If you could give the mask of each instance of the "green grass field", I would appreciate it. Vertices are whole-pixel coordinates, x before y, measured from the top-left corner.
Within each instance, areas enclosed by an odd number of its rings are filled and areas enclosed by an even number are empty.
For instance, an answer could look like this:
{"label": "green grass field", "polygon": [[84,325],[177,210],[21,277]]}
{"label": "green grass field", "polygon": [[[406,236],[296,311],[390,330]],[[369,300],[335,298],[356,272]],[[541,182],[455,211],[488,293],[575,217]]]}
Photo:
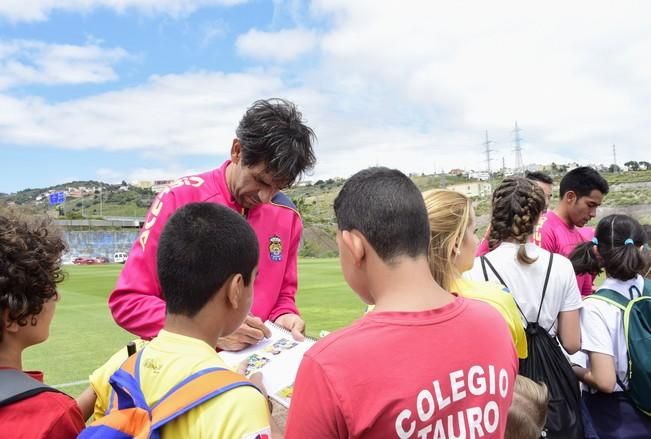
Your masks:
{"label": "green grass field", "polygon": [[[134,337],[117,326],[113,321],[107,306],[107,298],[114,285],[122,266],[111,264],[98,266],[65,266],[69,277],[59,287],[61,297],[50,332],[50,338],[44,343],[30,348],[25,352],[23,368],[27,370],[44,370],[47,383],[54,385],[66,384],[62,389],[74,396],[86,387],[85,381],[90,373]],[[304,259],[299,261],[299,293],[297,297],[298,306],[307,324],[307,334],[316,337],[321,330],[333,330],[344,326],[361,316],[365,306],[349,288],[343,279],[337,259]]]}

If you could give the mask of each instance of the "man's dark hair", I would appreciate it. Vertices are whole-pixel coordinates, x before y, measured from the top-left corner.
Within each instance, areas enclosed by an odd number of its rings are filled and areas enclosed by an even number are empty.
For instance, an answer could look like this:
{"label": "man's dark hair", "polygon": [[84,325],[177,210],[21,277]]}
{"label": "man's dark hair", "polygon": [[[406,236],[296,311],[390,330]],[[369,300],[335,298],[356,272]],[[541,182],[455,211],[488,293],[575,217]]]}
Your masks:
{"label": "man's dark hair", "polygon": [[313,168],[316,160],[313,150],[312,144],[316,137],[312,129],[303,123],[301,114],[293,103],[282,99],[257,100],[246,112],[241,120],[237,129],[236,134],[241,146],[242,156],[242,165],[247,166],[253,166],[262,163],[266,163],[266,171],[271,173],[275,181],[282,182],[285,186],[290,186],[303,174]]}
{"label": "man's dark hair", "polygon": [[427,256],[430,230],[427,212],[422,195],[414,183],[405,175],[399,171],[381,167],[373,167],[359,172],[349,178],[343,186],[334,203],[335,216],[340,230],[357,230],[363,235],[385,263],[391,263],[394,258],[405,255],[414,258],[422,255]]}
{"label": "man's dark hair", "polygon": [[8,310],[7,321],[0,321],[0,341],[2,341],[4,328],[9,324],[15,322],[20,326],[35,325],[45,302],[57,297],[57,284],[64,280],[64,274],[61,268],[61,254],[68,249],[61,232],[48,217],[27,218],[11,212],[1,212],[0,217],[0,317]]}
{"label": "man's dark hair", "polygon": [[[596,243],[590,241],[578,245],[570,255],[570,259],[576,273],[599,273],[603,268],[609,277],[625,281],[644,273],[648,269],[649,261],[649,253],[645,246],[648,242],[648,238],[643,228],[638,221],[629,216],[620,214],[612,214],[600,220],[595,231]],[[598,248],[599,256],[593,250],[594,245]]]}
{"label": "man's dark hair", "polygon": [[243,276],[245,285],[249,285],[252,280],[251,275],[258,262],[259,250],[257,238],[251,227],[241,215],[223,206],[212,203],[191,203],[177,210],[166,223],[160,239],[157,254],[157,272],[169,314],[176,314],[193,317],[208,303],[231,276],[238,273]]}
{"label": "man's dark hair", "polygon": [[574,192],[578,198],[585,196],[589,196],[593,190],[597,190],[604,195],[608,194],[609,188],[608,182],[595,170],[589,167],[578,167],[568,172],[561,180],[559,189],[561,200],[568,191]]}
{"label": "man's dark hair", "polygon": [[524,177],[528,179],[528,180],[535,181],[547,184],[553,184],[553,179],[548,174],[538,171],[526,171]]}

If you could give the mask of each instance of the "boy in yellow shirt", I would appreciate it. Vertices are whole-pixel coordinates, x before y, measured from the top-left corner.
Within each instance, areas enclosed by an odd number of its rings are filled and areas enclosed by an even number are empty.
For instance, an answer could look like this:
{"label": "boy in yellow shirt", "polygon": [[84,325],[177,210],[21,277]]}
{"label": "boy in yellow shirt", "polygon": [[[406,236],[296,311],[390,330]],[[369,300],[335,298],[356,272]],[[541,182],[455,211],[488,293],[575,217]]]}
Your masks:
{"label": "boy in yellow shirt", "polygon": [[[210,367],[228,368],[215,350],[218,339],[235,331],[247,317],[251,306],[259,253],[258,242],[253,230],[241,216],[229,209],[213,203],[192,203],[181,208],[169,219],[159,240],[157,270],[167,307],[165,326],[156,337],[144,346],[138,369],[141,389],[150,408],[171,389],[190,375]],[[165,425],[162,430],[162,437],[215,438],[254,438],[281,435],[270,416],[268,402],[263,394],[253,387],[245,386],[232,389],[203,403]],[[124,348],[91,375],[90,382],[97,396],[95,418],[102,417],[108,406],[111,388],[108,382],[109,378],[128,356]]]}

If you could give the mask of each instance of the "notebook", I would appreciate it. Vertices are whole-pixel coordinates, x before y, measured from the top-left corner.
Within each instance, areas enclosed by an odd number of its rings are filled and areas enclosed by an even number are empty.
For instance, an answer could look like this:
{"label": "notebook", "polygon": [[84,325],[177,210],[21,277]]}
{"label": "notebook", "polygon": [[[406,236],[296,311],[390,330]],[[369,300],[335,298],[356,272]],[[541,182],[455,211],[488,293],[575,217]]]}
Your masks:
{"label": "notebook", "polygon": [[261,372],[263,376],[263,383],[270,397],[285,407],[289,407],[293,390],[294,381],[303,355],[315,343],[314,339],[307,338],[301,342],[295,341],[290,332],[270,321],[266,321],[265,325],[270,329],[271,335],[268,339],[264,339],[257,344],[237,352],[227,352],[222,350],[219,354],[229,367],[235,370],[243,360],[247,361],[246,375],[248,376],[255,372]]}

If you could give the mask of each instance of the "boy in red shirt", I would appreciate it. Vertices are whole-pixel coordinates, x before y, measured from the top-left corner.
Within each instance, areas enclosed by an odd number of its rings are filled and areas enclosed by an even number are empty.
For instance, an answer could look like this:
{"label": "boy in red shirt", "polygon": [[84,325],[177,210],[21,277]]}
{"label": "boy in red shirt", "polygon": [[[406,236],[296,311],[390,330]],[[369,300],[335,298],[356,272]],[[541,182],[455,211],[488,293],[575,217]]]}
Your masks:
{"label": "boy in red shirt", "polygon": [[345,183],[334,204],[338,225],[337,240],[343,274],[350,287],[368,304],[375,304],[374,310],[355,323],[322,339],[305,355],[298,372],[287,422],[286,438],[363,438],[396,437],[402,438],[469,437],[503,438],[518,365],[516,353],[507,327],[500,315],[491,307],[481,302],[455,296],[444,290],[434,281],[428,265],[429,225],[424,201],[417,187],[401,172],[384,168],[370,168],[356,174]]}
{"label": "boy in red shirt", "polygon": [[[33,386],[43,382],[43,373],[35,371],[16,376],[16,372],[22,370],[22,353],[25,348],[46,341],[58,298],[56,286],[64,277],[60,267],[61,254],[66,248],[66,244],[47,219],[25,220],[10,214],[0,213],[0,394],[5,394],[21,378]],[[40,393],[12,402],[0,405],[0,430],[4,439],[37,438],[59,439],[74,438],[84,427],[81,410],[73,398],[52,389],[41,389]]]}

